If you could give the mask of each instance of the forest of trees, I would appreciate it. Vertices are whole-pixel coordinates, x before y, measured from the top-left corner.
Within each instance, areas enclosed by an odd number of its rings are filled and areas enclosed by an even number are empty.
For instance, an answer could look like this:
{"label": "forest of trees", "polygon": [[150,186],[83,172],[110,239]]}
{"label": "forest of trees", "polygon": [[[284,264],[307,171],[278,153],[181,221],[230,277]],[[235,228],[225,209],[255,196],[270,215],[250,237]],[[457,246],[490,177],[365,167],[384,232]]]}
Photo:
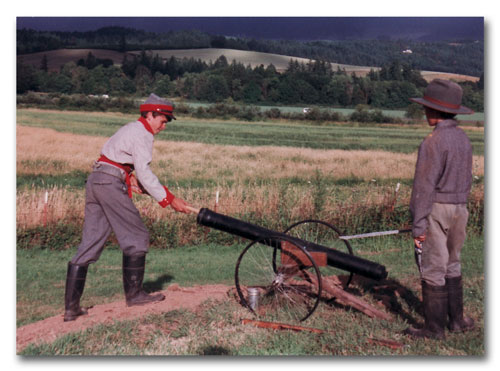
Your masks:
{"label": "forest of trees", "polygon": [[[65,64],[58,72],[48,72],[47,67],[47,58],[43,59],[40,68],[22,64],[22,57],[17,65],[17,93],[22,94],[29,91],[66,94],[107,95],[116,97],[143,96],[153,91],[160,95],[185,98],[189,100],[208,102],[221,102],[229,100],[249,104],[283,104],[324,105],[336,107],[354,107],[360,104],[382,109],[402,109],[408,106],[410,97],[419,96],[427,84],[418,71],[413,69],[407,64],[396,61],[384,66],[378,71],[373,70],[365,77],[357,77],[342,70],[332,70],[331,65],[324,61],[317,61],[304,64],[291,60],[286,71],[278,73],[273,65],[251,68],[235,61],[229,62],[223,55],[213,63],[208,64],[200,60],[171,58],[164,61],[157,55],[143,52],[138,56],[125,58],[120,67],[113,65],[112,61],[96,59],[90,52],[86,59]],[[464,103],[477,111],[483,111],[484,93],[482,79],[477,83],[462,83],[464,90]]]}
{"label": "forest of trees", "polygon": [[[171,31],[164,33],[154,33],[120,27],[105,27],[95,31],[79,32],[44,32],[26,29],[17,30],[17,55],[66,48],[97,48],[121,51],[167,49],[220,48],[247,50],[314,59],[343,64],[380,67],[387,65],[396,60],[408,64],[417,70],[427,70],[463,74],[479,77],[484,72],[484,45],[482,40],[473,41],[453,40],[446,42],[423,42],[411,40],[349,40],[327,41],[261,40],[213,35],[195,30]],[[402,54],[402,50],[412,49],[412,53]]]}

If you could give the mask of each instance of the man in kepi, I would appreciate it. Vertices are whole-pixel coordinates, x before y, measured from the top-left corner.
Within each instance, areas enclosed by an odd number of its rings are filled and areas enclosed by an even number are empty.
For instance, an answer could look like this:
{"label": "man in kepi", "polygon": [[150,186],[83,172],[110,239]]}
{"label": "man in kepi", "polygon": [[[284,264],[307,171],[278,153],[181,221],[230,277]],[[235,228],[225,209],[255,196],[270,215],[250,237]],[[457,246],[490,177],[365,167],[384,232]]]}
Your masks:
{"label": "man in kepi", "polygon": [[113,230],[123,253],[123,282],[127,307],[164,300],[164,296],[160,293],[152,295],[145,292],[142,286],[145,267],[145,257],[148,250],[149,234],[141,219],[140,215],[132,201],[132,191],[139,193],[147,193],[157,201],[163,208],[170,206],[178,212],[189,213],[188,204],[171,193],[166,186],[162,185],[157,177],[151,170],[149,165],[152,160],[154,135],[165,129],[167,123],[174,119],[172,103],[153,94],[140,107],[141,116],[137,121],[129,123],[119,129],[105,144],[98,159],[95,163],[86,183],[85,217],[81,242],[75,255],[68,264],[66,283],[64,321],[71,321],[88,312],[80,306],[80,299],[83,292],[89,264],[96,262],[102,253],[104,244]]}
{"label": "man in kepi", "polygon": [[435,79],[427,86],[423,98],[412,98],[411,100],[424,106],[427,122],[435,129],[424,140],[419,147],[410,206],[413,221],[412,232],[415,245],[421,248],[421,277],[423,304],[425,323],[422,328],[411,327],[405,330],[406,334],[416,337],[444,339],[446,324],[451,332],[460,332],[474,329],[474,320],[463,315],[463,296],[460,255],[466,236],[468,213],[466,205],[472,182],[472,150],[470,142],[463,130],[457,127],[456,114],[472,114],[473,110],[461,105],[462,89],[458,84],[445,80]]}

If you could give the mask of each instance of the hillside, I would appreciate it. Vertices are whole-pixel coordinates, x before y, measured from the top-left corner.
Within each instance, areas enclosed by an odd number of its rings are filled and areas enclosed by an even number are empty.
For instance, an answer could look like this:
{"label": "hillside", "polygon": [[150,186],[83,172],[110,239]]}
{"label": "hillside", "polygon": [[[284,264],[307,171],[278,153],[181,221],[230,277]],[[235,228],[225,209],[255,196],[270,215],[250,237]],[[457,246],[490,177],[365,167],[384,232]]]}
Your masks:
{"label": "hillside", "polygon": [[[310,60],[308,59],[276,54],[250,51],[246,51],[231,49],[209,48],[196,49],[160,50],[153,50],[150,52],[154,55],[158,54],[164,60],[171,58],[173,56],[180,59],[185,58],[199,59],[205,62],[213,62],[223,54],[230,63],[234,60],[245,65],[249,65],[253,68],[262,64],[266,66],[270,64],[274,65],[277,71],[281,72],[285,71],[291,59],[307,64]],[[18,57],[24,64],[31,65],[40,68],[44,54],[47,58],[48,67],[49,71],[58,71],[63,64],[70,62],[76,62],[80,59],[85,59],[90,51],[96,58],[103,59],[111,59],[114,64],[120,65],[125,55],[139,55],[142,51],[132,51],[125,53],[111,50],[99,49],[60,49],[51,51],[19,55]],[[458,81],[479,81],[478,77],[435,71],[422,71],[422,76],[428,81],[437,77],[451,79]],[[358,66],[343,64],[331,63],[333,70],[342,69],[349,73],[354,73],[358,76],[365,76],[371,69],[378,70],[378,67]]]}

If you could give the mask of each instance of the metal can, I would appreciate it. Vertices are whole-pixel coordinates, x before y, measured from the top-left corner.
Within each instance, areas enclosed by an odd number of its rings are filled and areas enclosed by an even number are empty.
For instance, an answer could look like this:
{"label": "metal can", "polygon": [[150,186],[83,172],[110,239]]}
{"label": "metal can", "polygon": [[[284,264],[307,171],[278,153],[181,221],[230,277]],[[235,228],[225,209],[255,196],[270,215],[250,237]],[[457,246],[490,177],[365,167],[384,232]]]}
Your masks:
{"label": "metal can", "polygon": [[258,288],[254,287],[251,287],[247,289],[248,293],[248,303],[250,307],[252,310],[256,310],[258,308],[259,302],[259,297],[260,293]]}

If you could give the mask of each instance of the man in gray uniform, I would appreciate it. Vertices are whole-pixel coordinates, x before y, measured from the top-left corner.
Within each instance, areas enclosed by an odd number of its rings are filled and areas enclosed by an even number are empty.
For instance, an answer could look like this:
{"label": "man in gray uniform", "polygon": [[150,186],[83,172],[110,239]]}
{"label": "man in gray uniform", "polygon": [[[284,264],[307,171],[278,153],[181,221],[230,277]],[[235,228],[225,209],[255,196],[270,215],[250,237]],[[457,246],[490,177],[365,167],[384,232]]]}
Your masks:
{"label": "man in gray uniform", "polygon": [[65,308],[64,321],[71,321],[88,312],[80,306],[80,299],[84,288],[88,265],[97,261],[102,253],[104,244],[113,230],[123,253],[123,282],[127,306],[140,305],[162,300],[166,298],[161,294],[151,295],[144,292],[142,286],[145,267],[145,257],[148,250],[149,234],[141,219],[140,215],[132,201],[132,192],[149,194],[164,208],[169,205],[178,212],[189,213],[189,205],[183,200],[174,196],[158,179],[149,167],[152,157],[154,136],[166,128],[166,123],[174,119],[172,103],[152,94],[140,108],[141,116],[137,121],[129,123],[119,129],[105,144],[87,180],[86,189],[85,218],[84,222],[82,240],[75,255],[68,264],[65,295]]}
{"label": "man in gray uniform", "polygon": [[449,318],[448,327],[451,332],[473,330],[474,322],[471,318],[463,316],[463,296],[460,255],[466,236],[468,213],[466,205],[472,182],[472,149],[469,139],[463,130],[457,127],[456,114],[470,114],[474,112],[462,104],[462,89],[458,84],[445,80],[435,79],[427,86],[423,98],[412,98],[411,100],[424,106],[428,124],[434,128],[433,132],[426,137],[419,147],[410,206],[413,221],[412,232],[415,245],[421,249],[421,277],[423,304],[425,323],[423,328],[407,328],[405,333],[414,337],[444,338],[444,329]]}

